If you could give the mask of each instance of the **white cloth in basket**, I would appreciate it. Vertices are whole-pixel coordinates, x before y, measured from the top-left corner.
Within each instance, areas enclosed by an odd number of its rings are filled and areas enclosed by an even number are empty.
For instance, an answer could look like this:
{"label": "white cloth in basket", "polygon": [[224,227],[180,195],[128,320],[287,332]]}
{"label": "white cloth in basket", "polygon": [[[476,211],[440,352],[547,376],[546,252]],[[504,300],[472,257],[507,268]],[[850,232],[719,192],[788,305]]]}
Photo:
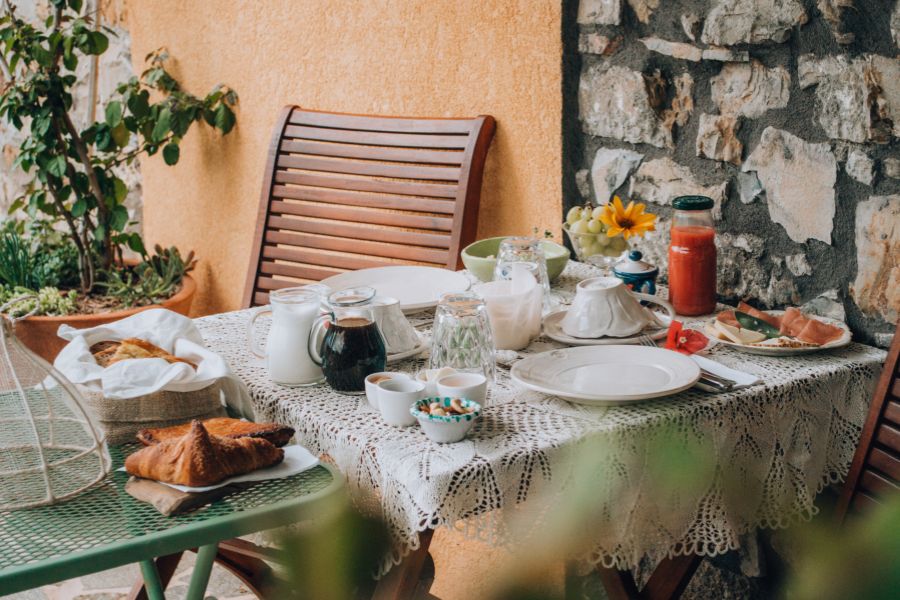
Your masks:
{"label": "white cloth in basket", "polygon": [[[161,391],[187,392],[201,390],[220,379],[227,404],[245,418],[253,419],[255,415],[246,386],[232,372],[226,361],[219,355],[207,349],[202,336],[190,318],[165,309],[150,309],[112,323],[85,329],[77,329],[63,324],[57,332],[60,337],[69,341],[54,361],[54,367],[75,383],[113,399],[130,399]],[[105,368],[97,364],[90,350],[92,345],[102,341],[119,341],[127,338],[139,338],[148,341],[181,358],[185,358],[197,365],[196,370],[186,363],[170,363],[162,359],[130,359],[119,361]]]}

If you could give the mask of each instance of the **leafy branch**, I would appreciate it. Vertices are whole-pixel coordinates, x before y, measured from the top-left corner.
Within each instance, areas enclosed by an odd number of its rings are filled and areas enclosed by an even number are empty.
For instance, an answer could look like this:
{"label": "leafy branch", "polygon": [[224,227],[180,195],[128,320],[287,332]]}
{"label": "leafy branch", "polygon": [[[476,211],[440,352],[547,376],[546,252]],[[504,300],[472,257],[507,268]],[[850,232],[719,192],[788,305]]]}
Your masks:
{"label": "leafy branch", "polygon": [[17,129],[29,130],[14,164],[33,176],[26,193],[12,204],[11,211],[25,210],[33,219],[39,212],[64,223],[79,254],[81,292],[88,293],[95,287],[96,272],[107,273],[121,258],[126,247],[147,257],[142,238],[131,230],[125,201],[129,189],[115,170],[145,154],[151,156],[161,151],[165,164],[175,165],[180,157],[180,143],[194,123],[202,122],[227,135],[235,125],[236,92],[220,84],[202,98],[186,92],[166,68],[167,52],[161,49],[147,55],[148,69],[118,86],[114,97],[107,102],[102,118],[79,131],[72,117],[73,103],[72,88],[78,83],[74,71],[83,57],[102,55],[110,45],[106,34],[93,28],[89,18],[80,14],[84,0],[50,0],[54,12],[38,27],[18,18],[13,5],[4,0],[0,20],[0,64],[5,86],[0,93],[0,116]]}

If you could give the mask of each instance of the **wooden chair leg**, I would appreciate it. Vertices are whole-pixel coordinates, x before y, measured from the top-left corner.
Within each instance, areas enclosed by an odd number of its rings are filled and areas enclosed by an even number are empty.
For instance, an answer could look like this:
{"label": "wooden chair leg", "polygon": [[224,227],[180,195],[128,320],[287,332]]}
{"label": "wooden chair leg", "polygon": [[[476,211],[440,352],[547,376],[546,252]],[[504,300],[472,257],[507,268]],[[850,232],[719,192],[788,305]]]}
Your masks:
{"label": "wooden chair leg", "polygon": [[277,591],[277,582],[271,568],[262,559],[228,549],[220,548],[217,554],[215,561],[242,581],[259,599],[275,599]]}
{"label": "wooden chair leg", "polygon": [[419,535],[420,545],[418,549],[410,553],[401,563],[390,570],[378,583],[372,596],[372,600],[410,600],[414,594],[425,564],[433,534],[433,530],[426,530]]}
{"label": "wooden chair leg", "polygon": [[663,559],[652,573],[647,583],[641,591],[641,596],[646,600],[678,600],[685,590],[694,574],[702,561],[702,557],[692,554]]}
{"label": "wooden chair leg", "polygon": [[[184,552],[179,552],[174,554],[163,556],[156,559],[156,566],[162,588],[165,589],[173,577],[182,556]],[[143,579],[139,579],[132,587],[127,597],[127,600],[148,600],[148,596],[145,587]]]}
{"label": "wooden chair leg", "polygon": [[598,567],[597,570],[609,600],[640,600],[641,596],[634,579],[630,571],[619,570],[614,568]]}
{"label": "wooden chair leg", "polygon": [[682,595],[701,562],[703,558],[695,554],[663,559],[654,570],[645,586],[639,589],[630,571],[624,571],[601,567],[597,569],[604,587],[610,600],[678,600]]}

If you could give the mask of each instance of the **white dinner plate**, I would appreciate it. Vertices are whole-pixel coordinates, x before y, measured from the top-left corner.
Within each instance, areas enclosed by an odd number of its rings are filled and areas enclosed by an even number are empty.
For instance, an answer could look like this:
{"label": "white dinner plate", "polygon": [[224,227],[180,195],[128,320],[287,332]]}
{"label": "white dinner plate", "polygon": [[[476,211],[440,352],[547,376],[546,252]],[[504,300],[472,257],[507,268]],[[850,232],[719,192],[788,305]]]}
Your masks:
{"label": "white dinner plate", "polygon": [[417,334],[419,341],[416,347],[406,351],[387,355],[386,362],[388,364],[394,363],[420,354],[428,347],[428,340],[420,334]]}
{"label": "white dinner plate", "polygon": [[549,351],[526,358],[514,364],[510,372],[511,378],[526,388],[585,404],[622,404],[674,394],[692,387],[700,377],[700,367],[687,356],[668,350],[637,345],[607,345],[603,346],[586,346]]}
{"label": "white dinner plate", "polygon": [[[712,326],[715,319],[709,321],[706,325],[706,333],[712,337],[719,343],[746,353],[768,356],[789,356],[806,354],[846,346],[851,342],[852,334],[847,324],[839,320],[821,316],[809,315],[809,316],[828,324],[837,326],[845,331],[842,337],[826,344],[818,346],[806,346],[794,348],[784,347],[770,347],[757,345],[741,344],[719,338]],[[784,311],[777,310],[765,311],[774,316],[782,315]]]}
{"label": "white dinner plate", "polygon": [[561,343],[573,346],[611,345],[622,344],[639,344],[643,335],[648,335],[654,340],[659,340],[666,337],[671,318],[667,315],[655,313],[657,317],[664,326],[660,328],[649,324],[643,331],[631,336],[623,337],[579,338],[568,335],[561,327],[561,323],[566,314],[567,310],[565,309],[548,314],[543,321],[543,333],[548,337]]}
{"label": "white dinner plate", "polygon": [[320,282],[335,291],[352,287],[366,286],[373,287],[379,295],[393,297],[399,299],[401,311],[408,314],[435,307],[444,293],[467,291],[471,285],[468,278],[462,273],[440,268],[419,266],[394,266],[364,269],[344,273],[324,279]]}

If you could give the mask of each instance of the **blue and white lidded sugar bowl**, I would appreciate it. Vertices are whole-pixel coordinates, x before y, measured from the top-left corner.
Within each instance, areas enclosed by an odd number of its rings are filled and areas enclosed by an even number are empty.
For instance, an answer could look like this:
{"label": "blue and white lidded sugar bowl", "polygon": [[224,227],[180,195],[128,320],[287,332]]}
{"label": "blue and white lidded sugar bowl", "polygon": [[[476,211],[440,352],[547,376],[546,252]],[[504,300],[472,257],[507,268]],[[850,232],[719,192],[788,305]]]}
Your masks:
{"label": "blue and white lidded sugar bowl", "polygon": [[656,280],[659,273],[659,268],[641,259],[644,257],[640,251],[634,250],[629,252],[626,258],[616,264],[613,270],[615,276],[623,281],[634,292],[650,294],[656,294]]}

